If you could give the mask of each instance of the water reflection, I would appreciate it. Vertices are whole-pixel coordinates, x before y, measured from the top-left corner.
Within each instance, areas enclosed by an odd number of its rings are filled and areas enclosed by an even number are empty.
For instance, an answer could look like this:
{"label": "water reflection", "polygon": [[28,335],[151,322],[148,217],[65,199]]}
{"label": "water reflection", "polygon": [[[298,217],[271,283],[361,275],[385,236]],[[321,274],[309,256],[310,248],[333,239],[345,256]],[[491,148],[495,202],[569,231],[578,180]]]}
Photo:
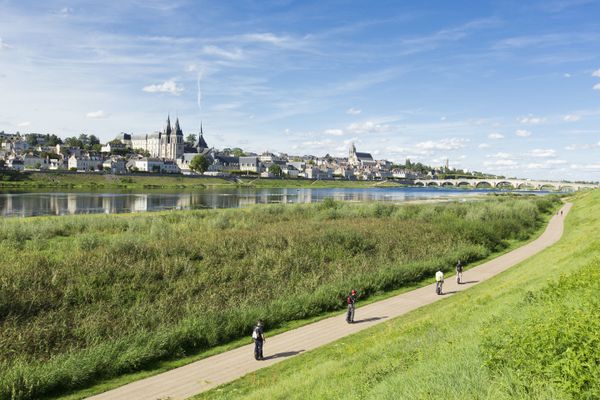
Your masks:
{"label": "water reflection", "polygon": [[153,193],[129,193],[29,192],[0,192],[0,215],[5,216],[16,216],[25,217],[29,216],[104,213],[108,214],[181,209],[220,208],[236,208],[257,204],[280,203],[308,203],[321,201],[326,198],[344,201],[362,202],[369,201],[385,201],[398,202],[425,199],[441,199],[456,196],[465,197],[493,192],[489,190],[466,190],[426,188],[355,188],[333,189],[326,188],[314,189],[238,189],[220,189],[197,192]]}

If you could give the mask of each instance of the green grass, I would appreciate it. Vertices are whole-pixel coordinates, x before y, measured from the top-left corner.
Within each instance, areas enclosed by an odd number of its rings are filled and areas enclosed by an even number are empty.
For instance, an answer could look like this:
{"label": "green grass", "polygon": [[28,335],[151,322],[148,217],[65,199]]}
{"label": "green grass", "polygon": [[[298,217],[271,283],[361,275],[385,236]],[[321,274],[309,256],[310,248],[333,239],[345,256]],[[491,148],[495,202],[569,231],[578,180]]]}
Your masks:
{"label": "green grass", "polygon": [[449,270],[457,258],[473,262],[506,248],[512,240],[525,240],[543,224],[543,213],[554,210],[557,200],[553,197],[520,198],[507,196],[480,203],[400,206],[387,204],[351,205],[328,201],[313,205],[274,206],[235,210],[170,212],[148,215],[74,216],[57,218],[7,219],[0,221],[0,275],[0,398],[35,398],[85,387],[107,378],[155,367],[159,361],[182,358],[246,336],[255,318],[264,317],[270,328],[285,327],[288,321],[301,320],[339,309],[348,287],[359,287],[364,297],[414,284],[441,268]]}
{"label": "green grass", "polygon": [[144,174],[121,176],[117,175],[94,173],[53,173],[0,171],[0,189],[26,189],[45,188],[94,189],[137,189],[141,188],[150,189],[156,188],[179,189],[185,188],[192,189],[201,189],[214,186],[236,186],[230,181],[219,178],[207,177],[196,177],[180,175],[170,176],[154,176],[150,174]]}
{"label": "green grass", "polygon": [[572,210],[566,219],[565,235],[557,244],[499,275],[468,290],[357,334],[268,368],[252,373],[241,379],[200,395],[194,399],[341,399],[345,398],[370,399],[600,399],[600,315],[598,311],[600,282],[600,190],[579,193]]}

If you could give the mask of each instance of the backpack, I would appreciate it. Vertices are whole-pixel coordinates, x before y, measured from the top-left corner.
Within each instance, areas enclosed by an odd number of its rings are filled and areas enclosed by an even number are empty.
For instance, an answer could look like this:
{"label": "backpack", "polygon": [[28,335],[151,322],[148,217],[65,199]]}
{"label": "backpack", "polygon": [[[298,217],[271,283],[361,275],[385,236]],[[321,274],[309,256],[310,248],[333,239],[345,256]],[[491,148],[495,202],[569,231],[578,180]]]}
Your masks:
{"label": "backpack", "polygon": [[252,338],[255,340],[259,338],[259,332],[258,334],[259,327],[257,326],[253,329]]}

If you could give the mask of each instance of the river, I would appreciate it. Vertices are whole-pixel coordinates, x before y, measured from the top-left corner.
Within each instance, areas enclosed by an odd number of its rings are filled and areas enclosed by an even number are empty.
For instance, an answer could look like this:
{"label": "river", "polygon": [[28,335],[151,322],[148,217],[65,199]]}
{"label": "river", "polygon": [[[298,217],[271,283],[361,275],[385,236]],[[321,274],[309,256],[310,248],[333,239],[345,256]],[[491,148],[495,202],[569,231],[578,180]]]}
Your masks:
{"label": "river", "polygon": [[[193,191],[167,192],[163,191],[127,192],[102,192],[0,191],[0,215],[6,217],[24,217],[50,215],[89,214],[103,214],[193,209],[222,208],[236,208],[259,204],[284,203],[306,203],[319,202],[326,198],[331,198],[342,201],[361,202],[379,201],[398,202],[430,200],[465,199],[501,191],[485,189],[475,189],[471,190],[439,188],[397,187],[383,187],[381,188],[276,188],[270,189],[224,188]],[[521,193],[531,193],[542,194],[546,192],[529,192],[518,191]]]}

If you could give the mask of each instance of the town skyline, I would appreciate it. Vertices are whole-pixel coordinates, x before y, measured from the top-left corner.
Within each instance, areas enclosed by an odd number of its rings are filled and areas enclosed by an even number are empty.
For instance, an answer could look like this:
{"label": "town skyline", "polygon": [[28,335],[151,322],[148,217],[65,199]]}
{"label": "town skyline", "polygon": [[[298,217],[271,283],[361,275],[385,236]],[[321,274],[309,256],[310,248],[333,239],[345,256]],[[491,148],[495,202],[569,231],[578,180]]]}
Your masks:
{"label": "town skyline", "polygon": [[599,34],[594,17],[600,10],[597,1],[557,1],[507,5],[465,2],[451,6],[439,2],[438,10],[413,4],[319,3],[269,2],[258,4],[243,2],[236,7],[209,2],[200,5],[185,1],[126,2],[109,7],[77,1],[44,3],[5,1],[0,4],[0,88],[11,95],[0,98],[0,130],[57,134],[62,137],[93,133],[105,143],[123,131],[137,135],[162,130],[165,114],[180,118],[184,134],[198,134],[202,120],[206,139],[217,148],[238,147],[248,151],[344,156],[351,142],[378,158],[402,163],[406,158],[432,166],[441,165],[449,158],[452,167],[529,178],[597,181],[600,174],[600,63]]}

